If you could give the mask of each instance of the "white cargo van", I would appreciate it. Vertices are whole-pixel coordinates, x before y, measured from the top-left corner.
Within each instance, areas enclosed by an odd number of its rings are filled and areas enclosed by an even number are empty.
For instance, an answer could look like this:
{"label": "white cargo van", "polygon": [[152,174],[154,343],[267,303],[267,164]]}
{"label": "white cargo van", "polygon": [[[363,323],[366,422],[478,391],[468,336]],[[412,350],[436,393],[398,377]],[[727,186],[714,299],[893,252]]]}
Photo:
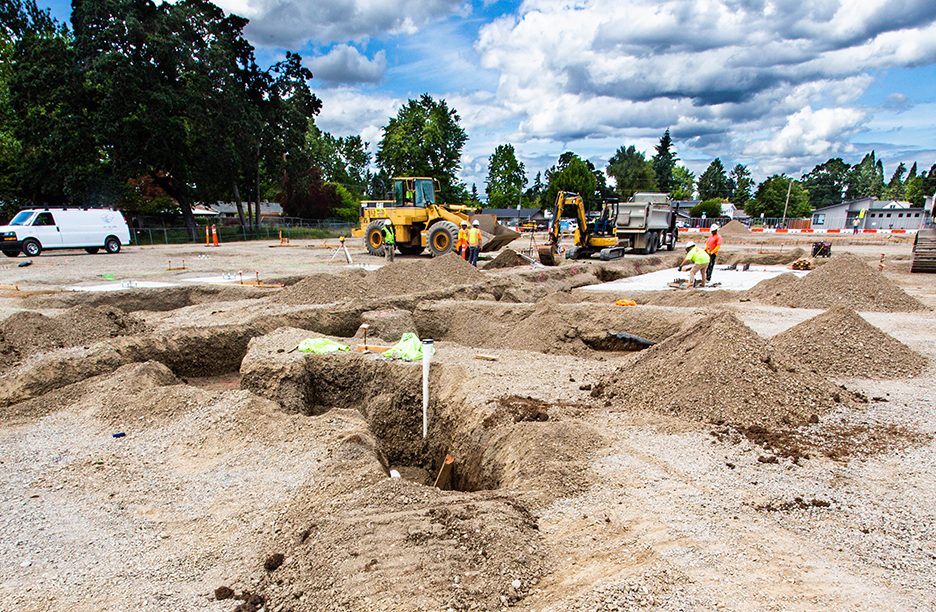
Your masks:
{"label": "white cargo van", "polygon": [[108,253],[118,253],[122,245],[130,242],[130,231],[123,216],[118,210],[97,208],[49,208],[22,209],[6,226],[0,226],[0,248],[7,257],[15,257],[21,252],[31,257],[37,256],[45,249],[70,249],[83,248],[89,253],[95,254],[102,248]]}

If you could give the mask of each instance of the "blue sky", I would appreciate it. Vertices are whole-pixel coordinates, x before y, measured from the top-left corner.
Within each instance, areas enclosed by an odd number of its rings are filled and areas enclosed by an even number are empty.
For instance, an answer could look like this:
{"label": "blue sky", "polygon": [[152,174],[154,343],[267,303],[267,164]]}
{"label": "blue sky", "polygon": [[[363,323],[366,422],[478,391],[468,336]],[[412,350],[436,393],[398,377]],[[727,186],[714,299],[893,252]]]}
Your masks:
{"label": "blue sky", "polygon": [[[698,176],[716,155],[728,166],[744,162],[758,180],[782,171],[798,176],[832,156],[854,163],[873,147],[889,175],[899,162],[929,168],[936,160],[936,3],[932,0],[665,0],[335,0],[313,3],[302,0],[215,0],[220,7],[251,19],[246,31],[262,66],[271,64],[289,50],[299,50],[316,76],[311,85],[324,103],[318,126],[337,135],[360,134],[374,148],[387,121],[407,100],[425,92],[445,100],[458,111],[469,137],[462,159],[461,178],[483,191],[488,158],[498,144],[513,144],[530,177],[553,164],[562,151],[572,150],[603,168],[617,148],[633,144],[650,155],[662,132],[670,128],[680,160]],[[47,3],[55,16],[67,21],[71,4],[59,1]]]}

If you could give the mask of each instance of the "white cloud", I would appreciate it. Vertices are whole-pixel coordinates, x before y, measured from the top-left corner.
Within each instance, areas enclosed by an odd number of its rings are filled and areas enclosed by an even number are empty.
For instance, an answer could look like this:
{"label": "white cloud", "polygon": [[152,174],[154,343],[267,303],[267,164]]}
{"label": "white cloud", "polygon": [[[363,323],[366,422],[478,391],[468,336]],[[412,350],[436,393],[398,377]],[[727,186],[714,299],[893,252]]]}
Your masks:
{"label": "white cloud", "polygon": [[305,63],[309,66],[316,78],[335,83],[377,83],[381,81],[386,70],[386,58],[384,50],[377,52],[371,61],[356,48],[343,44],[336,46],[325,55],[306,59]]}
{"label": "white cloud", "polygon": [[252,42],[261,46],[289,48],[298,48],[310,41],[321,43],[343,42],[388,34],[412,34],[432,20],[456,14],[465,14],[470,11],[470,4],[464,0],[330,0],[319,2],[309,2],[302,0],[218,0],[218,4],[227,11],[237,13],[251,19],[246,31]]}

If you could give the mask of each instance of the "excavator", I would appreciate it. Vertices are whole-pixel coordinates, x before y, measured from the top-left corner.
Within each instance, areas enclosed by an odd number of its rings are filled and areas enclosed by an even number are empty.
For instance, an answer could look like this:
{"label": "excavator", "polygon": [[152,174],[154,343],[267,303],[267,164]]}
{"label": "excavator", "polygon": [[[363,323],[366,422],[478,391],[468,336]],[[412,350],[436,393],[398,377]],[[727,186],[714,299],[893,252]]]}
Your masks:
{"label": "excavator", "polygon": [[596,252],[600,254],[602,259],[613,259],[623,256],[625,248],[619,247],[612,207],[607,204],[603,207],[600,216],[592,221],[587,220],[585,204],[581,196],[574,193],[560,191],[557,196],[553,217],[548,232],[548,244],[538,248],[539,262],[549,266],[558,265],[557,258],[560,253],[560,224],[566,207],[574,208],[577,225],[573,237],[573,245],[565,250],[566,259],[580,259],[589,257]]}
{"label": "excavator", "polygon": [[517,238],[520,234],[498,223],[495,215],[475,214],[475,210],[469,206],[437,203],[439,184],[436,179],[428,177],[393,177],[393,200],[365,201],[361,203],[360,225],[352,230],[352,236],[364,238],[365,247],[370,255],[383,255],[384,244],[382,230],[387,219],[392,222],[397,247],[403,255],[417,255],[428,249],[434,257],[453,251],[461,222],[478,220],[482,231],[482,252],[496,251]]}

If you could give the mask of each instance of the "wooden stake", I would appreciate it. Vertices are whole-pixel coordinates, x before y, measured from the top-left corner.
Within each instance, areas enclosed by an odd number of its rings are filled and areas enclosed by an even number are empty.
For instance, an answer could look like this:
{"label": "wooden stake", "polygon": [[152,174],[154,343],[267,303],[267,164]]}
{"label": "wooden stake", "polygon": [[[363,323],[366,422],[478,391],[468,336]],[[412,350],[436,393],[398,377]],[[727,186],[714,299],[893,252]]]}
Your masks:
{"label": "wooden stake", "polygon": [[449,490],[451,487],[455,459],[453,455],[447,454],[433,486],[442,490]]}

